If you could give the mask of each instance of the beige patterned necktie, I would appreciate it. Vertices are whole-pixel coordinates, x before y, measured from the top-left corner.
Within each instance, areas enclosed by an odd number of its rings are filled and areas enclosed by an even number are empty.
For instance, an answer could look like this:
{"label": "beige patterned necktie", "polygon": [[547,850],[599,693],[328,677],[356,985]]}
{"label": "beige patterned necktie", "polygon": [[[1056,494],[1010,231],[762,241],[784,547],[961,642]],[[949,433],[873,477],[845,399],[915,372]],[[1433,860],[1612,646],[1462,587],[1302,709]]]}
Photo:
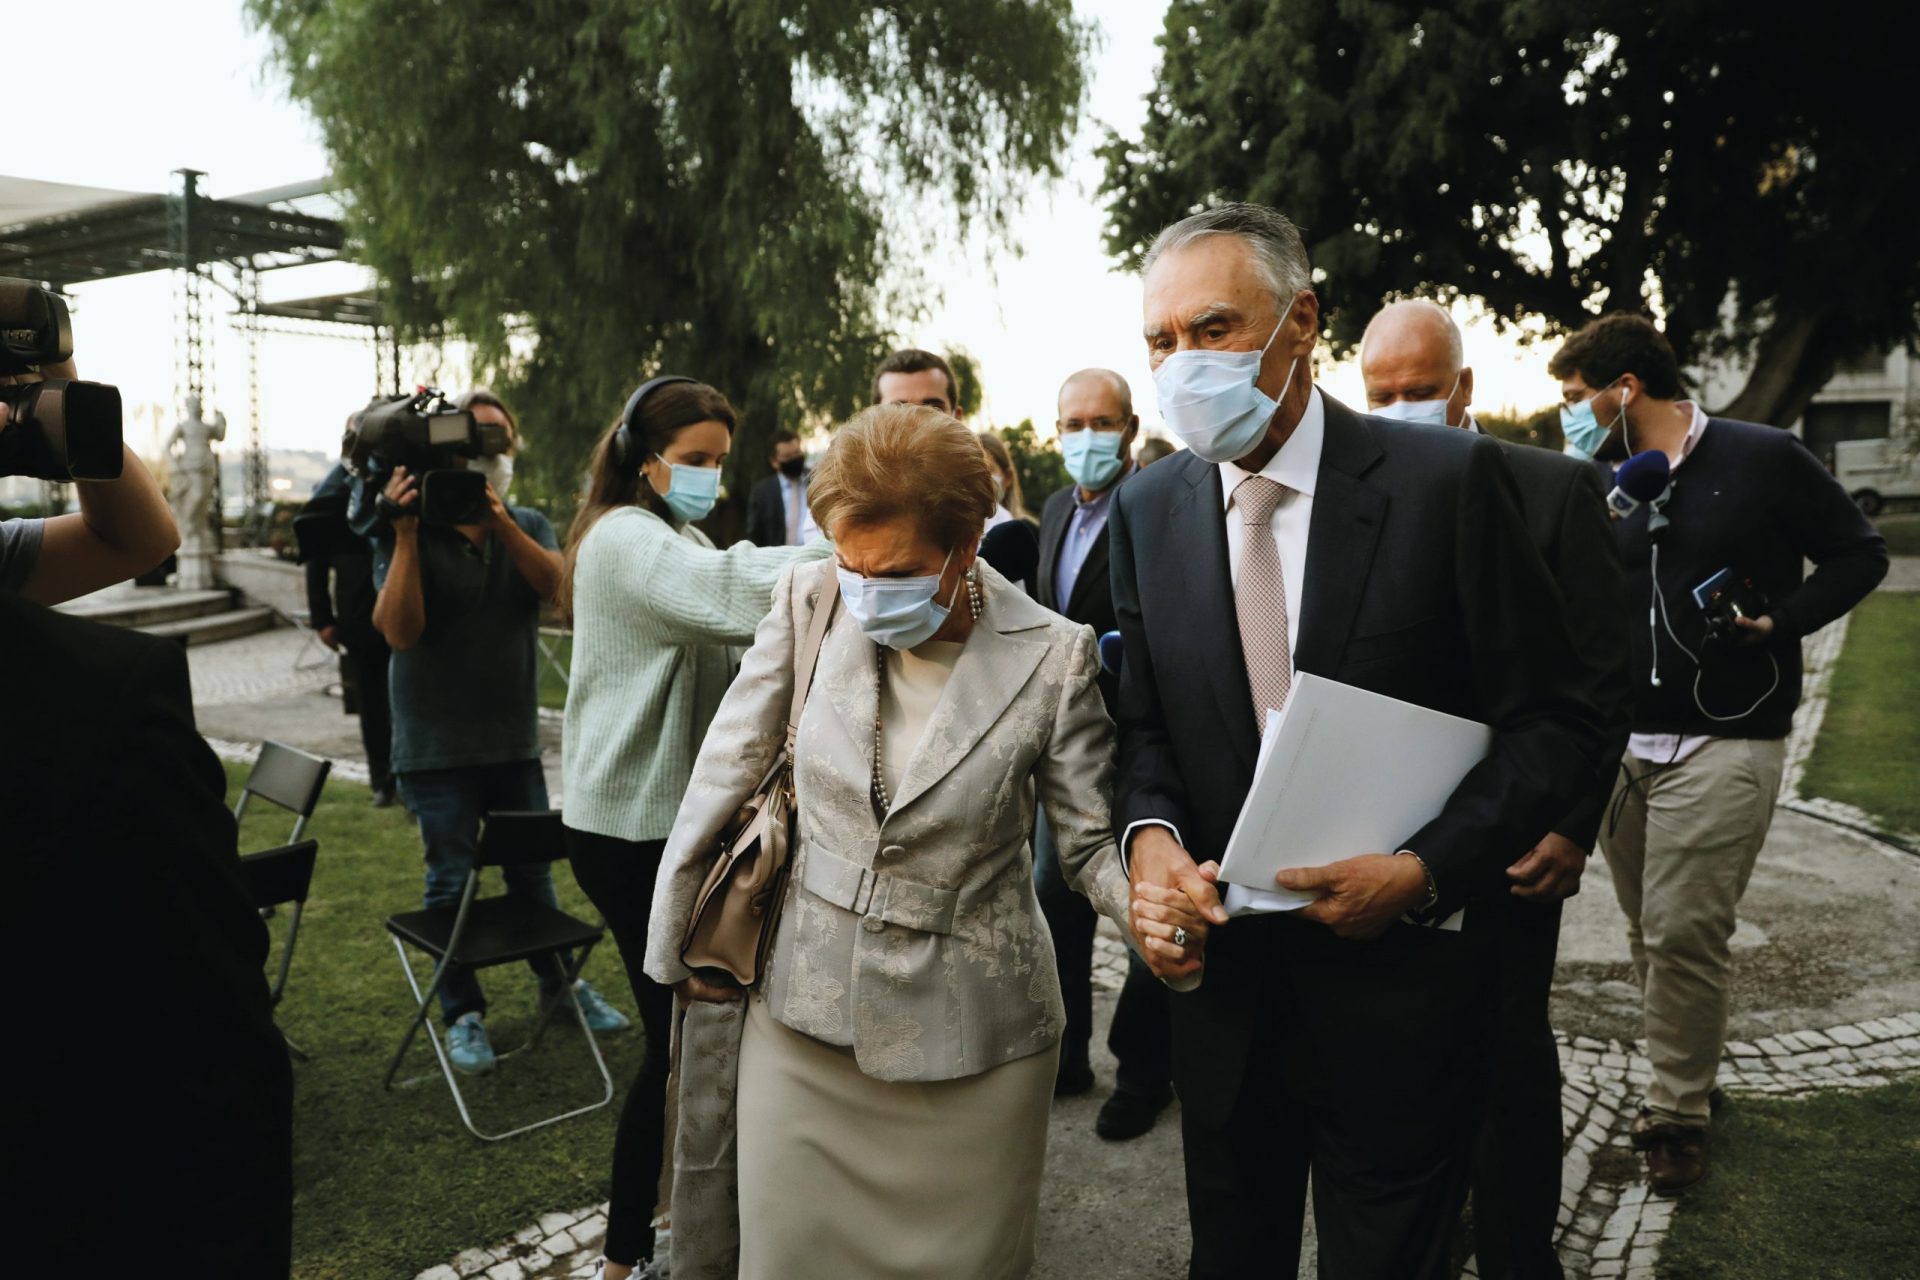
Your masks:
{"label": "beige patterned necktie", "polygon": [[1271,526],[1272,514],[1290,490],[1286,485],[1256,474],[1243,480],[1233,492],[1234,505],[1244,525],[1243,555],[1235,591],[1238,626],[1247,668],[1257,732],[1264,734],[1268,709],[1283,709],[1290,689],[1292,664],[1288,643],[1289,616],[1280,557]]}

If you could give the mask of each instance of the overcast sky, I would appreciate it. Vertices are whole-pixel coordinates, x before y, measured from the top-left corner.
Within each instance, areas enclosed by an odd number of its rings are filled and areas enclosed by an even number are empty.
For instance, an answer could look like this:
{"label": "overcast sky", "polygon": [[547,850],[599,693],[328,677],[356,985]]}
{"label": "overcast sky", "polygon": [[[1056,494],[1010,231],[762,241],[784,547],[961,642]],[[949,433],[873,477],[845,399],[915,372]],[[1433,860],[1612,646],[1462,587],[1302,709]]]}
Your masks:
{"label": "overcast sky", "polygon": [[[58,127],[10,149],[0,171],[37,179],[137,191],[167,190],[178,167],[205,170],[204,189],[220,197],[311,179],[328,168],[317,130],[267,65],[265,38],[248,33],[239,0],[61,0],[61,29],[88,35],[84,56],[14,58],[7,75],[10,101],[57,105]],[[1095,201],[1102,169],[1094,155],[1105,124],[1136,134],[1152,82],[1164,3],[1139,0],[1128,4],[1080,5],[1102,28],[1087,111],[1063,182],[1035,191],[1013,229],[1023,251],[992,256],[955,244],[928,273],[941,283],[945,297],[927,324],[903,336],[915,346],[965,346],[981,363],[989,422],[1052,421],[1055,390],[1066,373],[1091,365],[1115,367],[1131,381],[1146,425],[1158,426],[1139,330],[1139,283],[1116,270],[1101,248],[1102,213]],[[76,356],[83,375],[120,384],[126,396],[129,442],[150,452],[171,405],[175,340],[169,279],[160,273],[76,288]],[[334,450],[345,413],[365,400],[374,378],[371,348],[364,340],[273,334],[262,345],[261,408],[270,446]],[[1547,351],[1522,349],[1461,312],[1482,408],[1537,407],[1556,398],[1544,371]],[[230,301],[216,293],[214,405],[226,411],[234,443],[244,439],[247,405],[246,349],[232,329]],[[262,286],[269,299],[311,296],[358,284],[357,267],[323,266],[268,274]],[[1360,400],[1357,372],[1343,366],[1322,370],[1321,385],[1351,404]]]}

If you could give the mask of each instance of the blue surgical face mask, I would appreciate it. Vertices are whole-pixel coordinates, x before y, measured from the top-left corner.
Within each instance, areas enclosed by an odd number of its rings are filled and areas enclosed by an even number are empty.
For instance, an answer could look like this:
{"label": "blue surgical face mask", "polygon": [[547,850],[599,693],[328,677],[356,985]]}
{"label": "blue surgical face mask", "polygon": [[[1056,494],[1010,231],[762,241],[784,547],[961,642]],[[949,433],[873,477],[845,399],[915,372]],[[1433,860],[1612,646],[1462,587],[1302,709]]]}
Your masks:
{"label": "blue surgical face mask", "polygon": [[1448,409],[1452,398],[1458,388],[1460,379],[1457,374],[1455,383],[1446,396],[1436,400],[1408,402],[1401,401],[1371,409],[1372,416],[1422,425],[1447,426]]}
{"label": "blue surgical face mask", "polygon": [[1575,405],[1561,407],[1561,423],[1565,440],[1564,453],[1585,460],[1593,459],[1608,438],[1615,424],[1624,426],[1626,398],[1622,396],[1619,412],[1612,423],[1603,426],[1598,423],[1592,404],[1600,392],[1593,396]]}
{"label": "blue surgical face mask", "polygon": [[1126,432],[1099,431],[1084,428],[1061,436],[1061,448],[1067,471],[1076,484],[1089,491],[1102,491],[1122,473],[1125,463],[1119,451]]}
{"label": "blue surgical face mask", "polygon": [[842,600],[867,637],[879,645],[900,650],[911,649],[930,639],[944,625],[959,591],[959,582],[945,607],[936,601],[940,580],[953,558],[951,550],[938,575],[908,578],[866,578],[842,566],[837,571]]}
{"label": "blue surgical face mask", "polygon": [[1287,395],[1299,360],[1291,362],[1279,398],[1269,398],[1256,385],[1264,356],[1292,312],[1291,304],[1260,351],[1228,352],[1196,349],[1176,352],[1166,357],[1153,374],[1157,396],[1165,424],[1200,458],[1214,464],[1236,461],[1255,447]]}
{"label": "blue surgical face mask", "polygon": [[[720,469],[716,467],[703,467],[669,463],[671,478],[667,491],[659,494],[676,520],[683,523],[700,520],[711,512],[717,501],[720,482]],[[667,463],[662,456],[660,462]]]}

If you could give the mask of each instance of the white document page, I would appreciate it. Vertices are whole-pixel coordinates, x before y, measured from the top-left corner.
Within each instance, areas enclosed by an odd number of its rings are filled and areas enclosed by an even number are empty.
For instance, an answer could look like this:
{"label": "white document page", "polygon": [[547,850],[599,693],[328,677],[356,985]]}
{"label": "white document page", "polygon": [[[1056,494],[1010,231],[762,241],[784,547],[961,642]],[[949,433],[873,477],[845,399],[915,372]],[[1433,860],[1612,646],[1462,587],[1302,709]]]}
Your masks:
{"label": "white document page", "polygon": [[[1391,853],[1439,813],[1464,776],[1488,753],[1492,735],[1487,725],[1424,708],[1308,673],[1296,673],[1284,712],[1270,712],[1252,784],[1221,863],[1224,906],[1233,915],[1298,909],[1317,897],[1279,889],[1272,878],[1281,869],[1319,866],[1368,853]],[[1460,912],[1440,927],[1459,928]]]}

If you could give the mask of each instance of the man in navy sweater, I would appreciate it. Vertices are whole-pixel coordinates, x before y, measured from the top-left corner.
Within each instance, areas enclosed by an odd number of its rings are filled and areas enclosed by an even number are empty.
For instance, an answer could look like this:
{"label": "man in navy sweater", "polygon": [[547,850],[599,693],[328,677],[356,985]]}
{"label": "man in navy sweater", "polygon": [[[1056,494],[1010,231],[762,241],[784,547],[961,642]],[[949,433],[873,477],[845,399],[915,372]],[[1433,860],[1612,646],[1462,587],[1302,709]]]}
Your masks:
{"label": "man in navy sweater", "polygon": [[[1652,1075],[1634,1132],[1656,1194],[1674,1196],[1706,1175],[1709,1101],[1725,1039],[1731,938],[1738,906],[1770,824],[1784,763],[1785,742],[1801,692],[1800,639],[1840,617],[1872,591],[1888,569],[1885,542],[1798,438],[1771,427],[1709,416],[1682,394],[1676,358],[1664,336],[1644,317],[1617,312],[1592,322],[1565,342],[1548,367],[1561,382],[1568,450],[1615,463],[1648,449],[1665,452],[1674,471],[1668,494],[1615,521],[1614,532],[1628,575],[1634,691],[1633,730],[1599,837],[1629,929]],[[1695,591],[1726,570],[1740,607],[1714,627]]]}

